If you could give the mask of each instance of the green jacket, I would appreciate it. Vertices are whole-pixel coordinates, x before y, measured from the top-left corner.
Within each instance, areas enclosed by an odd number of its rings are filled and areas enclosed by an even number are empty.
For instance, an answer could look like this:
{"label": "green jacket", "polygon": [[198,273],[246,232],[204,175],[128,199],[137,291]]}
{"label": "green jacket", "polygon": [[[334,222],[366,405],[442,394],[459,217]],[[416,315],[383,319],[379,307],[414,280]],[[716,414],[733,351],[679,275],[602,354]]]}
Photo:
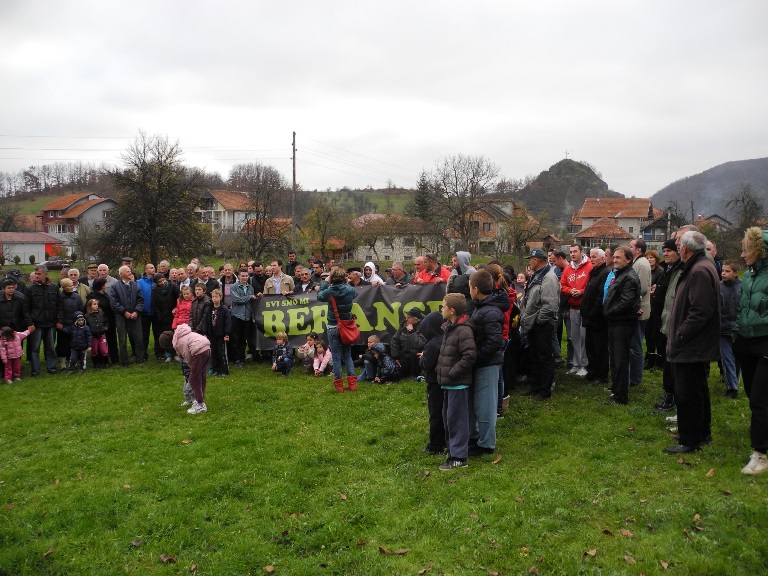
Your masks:
{"label": "green jacket", "polygon": [[[768,256],[756,263],[745,272],[742,282],[742,291],[734,334],[744,338],[751,338],[768,336]],[[768,231],[762,230],[763,242],[768,252]]]}

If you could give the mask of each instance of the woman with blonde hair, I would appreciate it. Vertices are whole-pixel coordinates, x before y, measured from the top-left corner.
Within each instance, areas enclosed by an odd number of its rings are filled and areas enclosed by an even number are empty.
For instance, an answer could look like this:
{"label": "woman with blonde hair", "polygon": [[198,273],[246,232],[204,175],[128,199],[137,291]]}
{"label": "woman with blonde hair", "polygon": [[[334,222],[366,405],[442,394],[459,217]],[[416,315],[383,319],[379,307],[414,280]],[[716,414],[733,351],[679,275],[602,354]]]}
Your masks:
{"label": "woman with blonde hair", "polygon": [[753,450],[749,463],[742,468],[742,474],[755,475],[768,471],[768,388],[768,230],[762,230],[758,227],[751,227],[746,231],[742,244],[742,256],[747,266],[742,282],[742,289],[736,325],[733,331],[735,335],[733,346],[735,356],[741,367],[744,389],[749,399],[751,414],[750,436]]}

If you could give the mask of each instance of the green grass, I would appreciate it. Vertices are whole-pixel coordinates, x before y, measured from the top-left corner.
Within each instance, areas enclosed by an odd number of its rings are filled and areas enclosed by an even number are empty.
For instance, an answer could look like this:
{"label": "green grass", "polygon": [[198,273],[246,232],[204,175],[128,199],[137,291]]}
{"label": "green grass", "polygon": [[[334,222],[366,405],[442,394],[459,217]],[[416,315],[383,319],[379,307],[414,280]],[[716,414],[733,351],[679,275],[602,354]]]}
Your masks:
{"label": "green grass", "polygon": [[19,214],[27,214],[38,215],[42,207],[56,199],[68,194],[66,192],[61,194],[55,194],[39,195],[32,198],[21,200],[7,200],[19,207]]}
{"label": "green grass", "polygon": [[[607,405],[604,390],[558,372],[554,399],[542,405],[513,393],[510,412],[498,425],[499,462],[490,455],[471,462],[469,469],[439,472],[440,458],[422,454],[428,424],[423,385],[410,382],[392,386],[361,385],[358,393],[335,394],[330,378],[275,377],[265,365],[250,365],[226,379],[209,378],[206,414],[190,416],[181,407],[181,378],[177,364],[150,364],[74,376],[39,377],[1,388],[3,416],[0,425],[0,574],[185,574],[195,565],[197,574],[264,574],[263,567],[273,565],[276,574],[418,574],[522,574],[535,567],[538,574],[762,574],[768,552],[765,477],[749,478],[738,471],[750,455],[748,401],[723,399],[715,365],[711,378],[714,445],[681,461],[661,452],[671,442],[663,418],[649,408],[660,394],[659,374],[648,374],[641,389],[632,388],[629,407]],[[174,555],[176,563],[162,564],[161,554]]]}

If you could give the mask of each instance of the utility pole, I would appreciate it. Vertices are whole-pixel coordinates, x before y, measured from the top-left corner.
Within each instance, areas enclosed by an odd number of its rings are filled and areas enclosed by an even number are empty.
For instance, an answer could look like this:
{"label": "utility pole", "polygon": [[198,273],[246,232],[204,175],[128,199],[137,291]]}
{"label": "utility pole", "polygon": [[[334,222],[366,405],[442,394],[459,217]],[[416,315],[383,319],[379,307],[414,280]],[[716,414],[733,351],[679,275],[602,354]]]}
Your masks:
{"label": "utility pole", "polygon": [[296,215],[295,211],[296,205],[296,190],[297,186],[296,181],[296,131],[293,132],[292,149],[292,163],[293,171],[292,186],[291,209],[291,248],[295,250],[296,248],[296,220],[295,222]]}

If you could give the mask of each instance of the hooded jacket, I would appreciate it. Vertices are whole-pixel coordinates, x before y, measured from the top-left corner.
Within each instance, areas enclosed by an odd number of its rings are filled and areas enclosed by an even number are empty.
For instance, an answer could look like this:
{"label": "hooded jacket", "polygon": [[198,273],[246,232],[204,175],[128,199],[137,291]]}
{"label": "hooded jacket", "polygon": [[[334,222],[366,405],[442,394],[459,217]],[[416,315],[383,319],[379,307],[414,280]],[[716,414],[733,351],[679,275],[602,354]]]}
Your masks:
{"label": "hooded jacket", "polygon": [[380,382],[390,382],[398,380],[400,376],[400,368],[391,356],[386,353],[386,349],[384,344],[380,342],[375,344],[372,348],[374,350],[378,353],[378,357],[376,365],[376,375],[380,380]]}
{"label": "hooded jacket", "polygon": [[471,316],[473,309],[473,305],[470,294],[469,278],[472,273],[476,272],[476,269],[470,265],[470,261],[471,253],[464,251],[457,251],[456,256],[458,266],[452,269],[449,277],[447,281],[446,293],[459,293],[465,296],[469,308],[464,311]]}
{"label": "hooded jacket", "polygon": [[474,328],[471,320],[465,315],[457,319],[456,323],[446,322],[443,326],[443,338],[437,362],[437,379],[441,387],[445,389],[456,389],[466,388],[473,383],[473,370],[478,354],[474,336]]}
{"label": "hooded jacket", "polygon": [[188,324],[182,324],[176,330],[173,337],[172,344],[175,349],[188,365],[191,365],[193,357],[210,350],[210,341],[204,336],[194,332]]}
{"label": "hooded jacket", "polygon": [[[64,331],[70,335],[70,349],[80,351],[90,348],[92,343],[93,335],[88,325],[82,312],[77,312],[74,317],[73,324],[65,327]],[[81,317],[85,323],[79,327],[76,323]],[[75,295],[77,298],[79,301],[79,296]]]}
{"label": "hooded jacket", "polygon": [[0,359],[3,363],[7,363],[9,359],[13,359],[22,358],[23,352],[22,341],[30,335],[28,329],[23,331],[15,331],[13,338],[8,340],[0,338]]}
{"label": "hooded jacket", "polygon": [[368,267],[371,269],[371,276],[366,278],[364,275],[364,268],[363,271],[363,280],[367,281],[371,283],[371,285],[383,285],[384,281],[376,272],[376,268],[373,262],[366,262],[363,268]]}
{"label": "hooded jacket", "polygon": [[752,338],[768,336],[768,230],[762,230],[762,239],[766,256],[747,269],[743,277],[740,304],[734,332],[743,338]]}
{"label": "hooded jacket", "polygon": [[[565,299],[567,296],[567,303],[569,307],[577,309],[581,307],[584,292],[589,278],[589,274],[592,269],[592,265],[590,260],[585,254],[581,262],[577,264],[571,261],[563,271],[560,279],[561,291]],[[576,297],[570,295],[572,289],[577,289],[582,292],[582,296]]]}
{"label": "hooded jacket", "polygon": [[480,367],[503,364],[504,356],[502,349],[503,345],[503,329],[505,312],[511,307],[509,294],[503,289],[496,289],[481,300],[473,300],[475,308],[471,316],[472,323],[475,329],[474,334],[477,352],[476,367]]}
{"label": "hooded jacket", "polygon": [[426,341],[420,361],[420,366],[423,375],[427,383],[432,384],[437,384],[437,364],[443,337],[443,332],[442,327],[444,320],[440,312],[430,312],[419,324],[418,329]]}

